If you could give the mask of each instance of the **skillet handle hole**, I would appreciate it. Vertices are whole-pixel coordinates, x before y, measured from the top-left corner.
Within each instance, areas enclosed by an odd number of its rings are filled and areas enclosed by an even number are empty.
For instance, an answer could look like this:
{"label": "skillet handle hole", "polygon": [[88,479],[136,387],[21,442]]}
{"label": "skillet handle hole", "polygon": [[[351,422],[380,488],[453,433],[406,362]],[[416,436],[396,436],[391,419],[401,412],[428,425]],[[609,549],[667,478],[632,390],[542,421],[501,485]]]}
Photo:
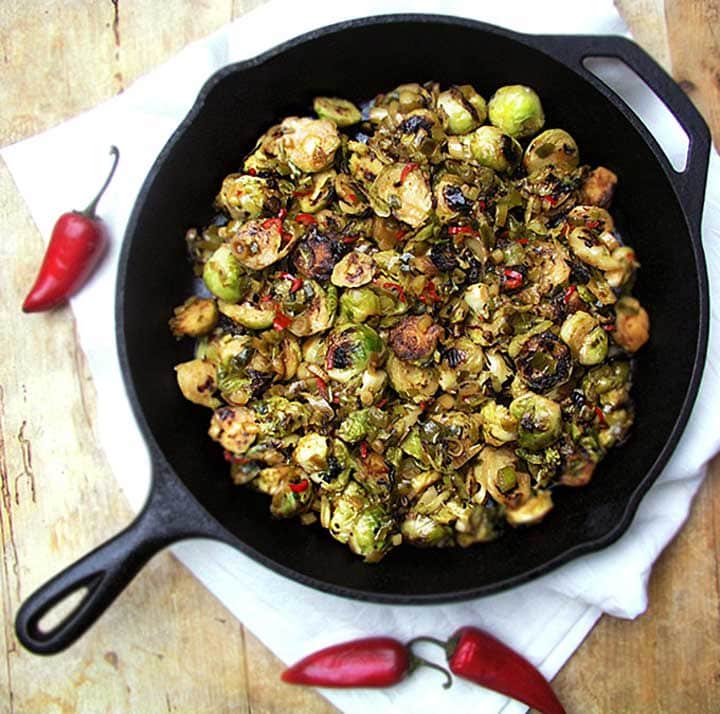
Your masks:
{"label": "skillet handle hole", "polygon": [[646,126],[660,146],[675,172],[682,173],[687,167],[690,138],[674,114],[634,69],[621,59],[607,56],[587,56],[582,59],[583,67],[622,98]]}
{"label": "skillet handle hole", "polygon": [[67,594],[64,598],[53,604],[49,604],[49,608],[39,614],[34,623],[37,634],[40,638],[48,638],[55,632],[61,629],[66,622],[71,619],[78,610],[90,592],[90,588],[85,585]]}

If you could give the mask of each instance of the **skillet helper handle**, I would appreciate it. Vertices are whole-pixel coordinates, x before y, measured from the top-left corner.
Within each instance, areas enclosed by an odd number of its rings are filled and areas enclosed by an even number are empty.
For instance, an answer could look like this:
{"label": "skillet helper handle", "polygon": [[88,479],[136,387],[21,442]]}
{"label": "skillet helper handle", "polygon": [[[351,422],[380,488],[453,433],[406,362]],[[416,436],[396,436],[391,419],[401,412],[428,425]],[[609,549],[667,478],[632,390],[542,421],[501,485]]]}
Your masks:
{"label": "skillet helper handle", "polygon": [[663,68],[635,42],[620,36],[546,36],[541,48],[578,71],[593,84],[600,84],[607,89],[606,85],[584,66],[583,59],[593,57],[605,57],[619,59],[635,72],[639,77],[669,109],[687,134],[689,142],[686,165],[683,171],[675,171],[662,152],[660,158],[686,213],[692,230],[699,238],[711,141],[710,131],[704,119],[685,92]]}
{"label": "skillet helper handle", "polygon": [[[36,654],[54,654],[67,648],[83,635],[97,620],[152,556],[168,545],[187,537],[209,535],[199,527],[189,530],[183,523],[194,522],[190,512],[198,506],[191,503],[183,487],[158,474],[156,469],[150,495],[144,508],[134,521],[124,530],[58,574],[32,594],[21,606],[16,616],[15,627],[17,637],[24,647]],[[58,622],[46,628],[41,627],[41,621],[57,604],[78,593],[83,593],[80,602]]]}

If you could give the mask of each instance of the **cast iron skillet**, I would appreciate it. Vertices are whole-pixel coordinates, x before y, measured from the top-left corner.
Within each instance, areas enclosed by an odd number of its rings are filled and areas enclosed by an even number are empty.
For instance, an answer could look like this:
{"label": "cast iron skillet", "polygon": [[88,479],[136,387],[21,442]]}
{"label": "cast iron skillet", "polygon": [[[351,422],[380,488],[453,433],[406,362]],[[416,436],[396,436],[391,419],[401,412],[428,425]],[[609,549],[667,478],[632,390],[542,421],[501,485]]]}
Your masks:
{"label": "cast iron skillet", "polygon": [[[153,458],[151,495],[139,517],[125,530],[51,580],[24,603],[15,620],[18,637],[27,648],[38,653],[57,652],[74,642],[100,615],[152,555],[169,544],[186,538],[205,537],[226,542],[284,576],[337,595],[394,604],[438,603],[478,597],[522,583],[583,554],[607,546],[626,530],[642,497],[668,459],[687,421],[704,363],[708,322],[708,291],[699,234],[709,148],[709,133],[702,119],[678,86],[636,45],[619,37],[526,36],[476,22],[445,17],[406,15],[362,19],[311,32],[251,60],[226,67],[209,79],[190,113],[158,157],[140,193],[128,225],[117,283],[117,340],[128,393]],[[446,84],[472,83],[485,97],[502,84],[521,83],[533,86],[541,96],[549,123],[569,129],[580,146],[583,163],[607,165],[621,177],[613,212],[643,262],[636,292],[652,317],[652,339],[638,356],[636,386],[637,424],[630,442],[606,458],[589,487],[558,492],[554,512],[538,527],[510,531],[500,541],[467,549],[396,549],[379,564],[368,566],[321,530],[270,519],[266,497],[232,486],[220,449],[207,437],[208,411],[184,401],[175,383],[173,365],[191,357],[191,343],[177,341],[168,333],[167,319],[193,288],[183,238],[186,228],[206,223],[220,179],[237,168],[259,134],[283,116],[307,113],[316,94],[342,95],[360,101],[403,82],[431,80]],[[586,56],[617,57],[633,68],[670,108],[690,138],[687,169],[676,174],[650,134],[624,103],[582,66]],[[40,618],[62,599],[83,588],[87,589],[77,608],[48,631],[39,627]]]}

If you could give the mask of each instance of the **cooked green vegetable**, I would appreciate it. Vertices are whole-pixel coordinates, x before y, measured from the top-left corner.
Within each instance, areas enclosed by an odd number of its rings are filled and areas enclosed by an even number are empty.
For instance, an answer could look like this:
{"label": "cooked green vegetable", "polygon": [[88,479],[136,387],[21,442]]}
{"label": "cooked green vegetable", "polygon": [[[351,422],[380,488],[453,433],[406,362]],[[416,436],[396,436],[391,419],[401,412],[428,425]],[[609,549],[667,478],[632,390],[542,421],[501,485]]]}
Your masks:
{"label": "cooked green vegetable", "polygon": [[376,562],[401,543],[422,547],[464,547],[498,538],[505,528],[538,524],[553,507],[551,488],[586,485],[608,450],[625,442],[633,423],[632,356],[649,338],[649,315],[631,292],[639,262],[633,249],[622,242],[607,208],[617,179],[609,169],[579,165],[579,146],[563,127],[544,130],[543,106],[534,90],[517,84],[497,89],[487,106],[474,87],[408,83],[375,97],[363,110],[341,97],[317,97],[312,107],[319,118],[287,117],[267,130],[245,158],[228,162],[243,166],[216,187],[215,216],[207,226],[188,229],[185,237],[194,275],[203,278],[205,289],[176,308],[168,324],[173,335],[197,340],[196,356],[175,366],[179,389],[185,399],[211,410],[209,435],[225,452],[232,480],[268,496],[271,516],[317,524],[367,562]]}

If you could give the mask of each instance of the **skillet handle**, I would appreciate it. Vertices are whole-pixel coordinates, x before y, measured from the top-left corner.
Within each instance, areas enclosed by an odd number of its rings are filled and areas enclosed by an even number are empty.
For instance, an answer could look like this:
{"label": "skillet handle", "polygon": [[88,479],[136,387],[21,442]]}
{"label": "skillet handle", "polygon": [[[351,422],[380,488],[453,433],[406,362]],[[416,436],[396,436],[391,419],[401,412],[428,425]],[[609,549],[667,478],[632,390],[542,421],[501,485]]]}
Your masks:
{"label": "skillet handle", "polygon": [[[538,47],[580,72],[586,79],[596,86],[601,86],[604,92],[613,91],[584,66],[583,59],[591,57],[607,57],[621,60],[638,75],[675,117],[687,135],[689,142],[686,166],[682,172],[676,172],[660,149],[657,153],[670,180],[684,207],[692,230],[699,239],[711,142],[710,133],[707,124],[690,99],[677,83],[635,42],[620,36],[544,36],[539,38]],[[620,99],[624,113],[634,121],[641,123]]]}
{"label": "skillet handle", "polygon": [[[17,637],[24,647],[36,654],[53,654],[63,650],[75,642],[103,613],[153,555],[168,545],[188,537],[213,537],[211,520],[177,479],[155,463],[150,495],[142,511],[127,528],[58,574],[32,594],[21,606],[16,616],[15,627]],[[65,599],[83,591],[82,599],[69,614],[47,629],[40,627],[40,620]],[[191,529],[185,524],[194,524]]]}

